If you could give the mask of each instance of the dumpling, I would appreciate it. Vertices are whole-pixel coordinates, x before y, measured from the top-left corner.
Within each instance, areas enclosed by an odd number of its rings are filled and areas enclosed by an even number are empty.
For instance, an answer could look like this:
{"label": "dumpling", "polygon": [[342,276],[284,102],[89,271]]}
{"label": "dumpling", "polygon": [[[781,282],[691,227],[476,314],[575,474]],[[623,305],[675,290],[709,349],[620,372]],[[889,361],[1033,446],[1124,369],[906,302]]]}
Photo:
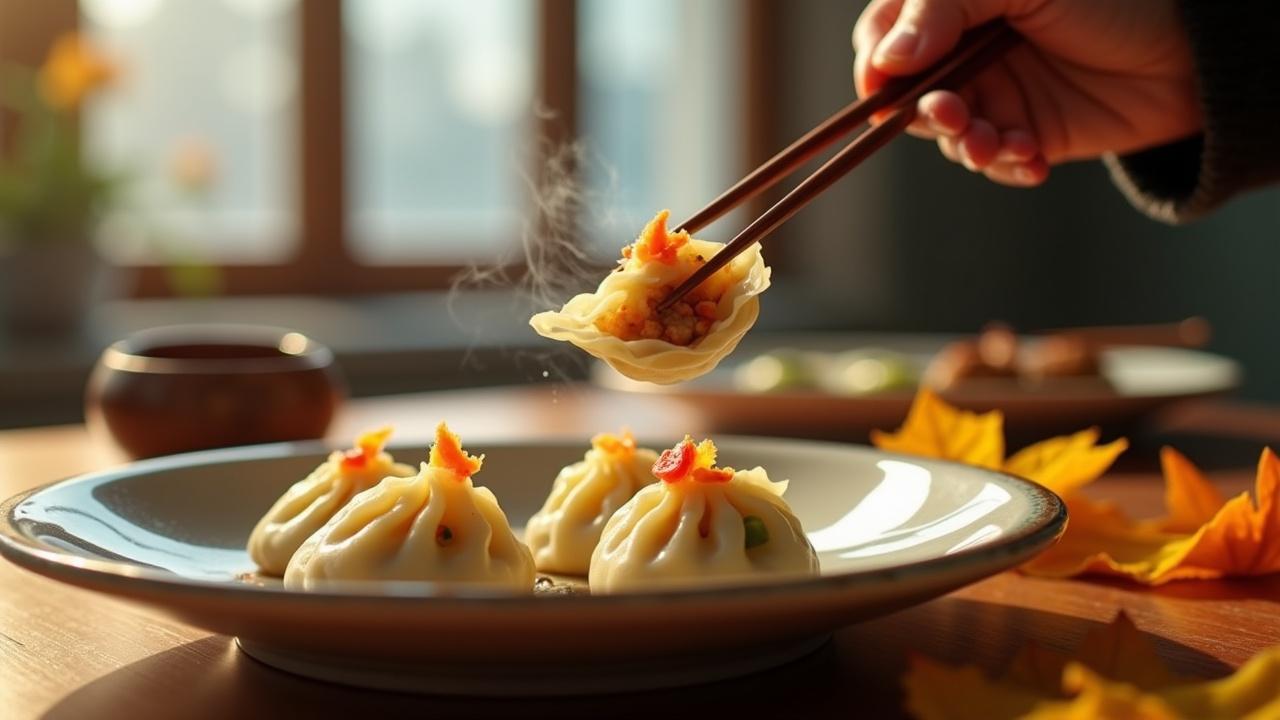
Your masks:
{"label": "dumpling", "polygon": [[463,583],[531,593],[535,577],[533,558],[528,548],[516,538],[494,495],[486,488],[474,486],[471,477],[480,470],[484,456],[472,457],[462,449],[458,438],[441,422],[428,461],[414,477],[389,477],[353,498],[347,506],[304,542],[287,565],[284,580],[286,588],[304,590],[324,589],[325,585],[353,581],[421,581]]}
{"label": "dumpling", "polygon": [[588,582],[592,593],[613,593],[705,584],[746,583],[784,576],[805,576],[819,573],[818,559],[799,522],[782,497],[788,482],[771,482],[763,468],[741,471],[715,467],[716,448],[709,439],[695,445],[687,435],[681,443],[662,453],[652,472],[663,481],[643,488],[608,521],[591,560]]}
{"label": "dumpling", "polygon": [[353,450],[333,452],[324,463],[284,493],[259,521],[249,537],[247,552],[263,573],[278,575],[283,573],[291,557],[301,544],[332,517],[355,495],[389,476],[409,477],[415,472],[412,466],[396,462],[383,448],[392,428],[384,428],[359,435]]}
{"label": "dumpling", "polygon": [[631,433],[621,435],[601,434],[591,439],[592,446],[581,461],[563,468],[555,479],[550,493],[542,509],[531,518],[526,528],[526,537],[538,569],[545,572],[579,575],[587,575],[593,553],[607,520],[641,488],[654,481],[651,469],[658,456],[653,450],[637,447]]}
{"label": "dumpling", "polygon": [[765,265],[758,245],[752,246],[662,314],[654,308],[711,256],[720,251],[724,244],[692,239],[687,232],[669,233],[666,228],[669,212],[664,209],[649,223],[635,243],[624,248],[619,266],[601,282],[596,292],[575,295],[560,310],[537,313],[529,322],[541,336],[570,342],[603,361],[631,379],[663,384],[685,381],[709,372],[734,348],[759,317],[759,295],[770,285],[770,269]]}

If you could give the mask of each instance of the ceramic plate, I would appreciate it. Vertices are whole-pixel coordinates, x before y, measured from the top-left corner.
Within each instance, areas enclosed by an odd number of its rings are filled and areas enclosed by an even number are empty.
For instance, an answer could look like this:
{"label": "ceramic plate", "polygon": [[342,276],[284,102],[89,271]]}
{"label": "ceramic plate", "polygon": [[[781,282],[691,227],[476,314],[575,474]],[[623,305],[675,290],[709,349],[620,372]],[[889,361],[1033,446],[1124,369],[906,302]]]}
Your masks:
{"label": "ceramic plate", "polygon": [[[237,637],[243,651],[269,664],[315,678],[381,688],[441,693],[520,695],[619,691],[697,683],[759,670],[805,654],[819,646],[830,632],[846,624],[904,608],[1019,564],[1053,542],[1065,527],[1065,507],[1053,493],[1018,478],[965,466],[896,456],[863,447],[806,441],[717,437],[723,462],[739,467],[764,466],[774,479],[791,478],[787,498],[822,559],[822,576],[763,585],[606,596],[548,591],[520,597],[410,584],[375,595],[358,591],[310,594],[285,591],[276,580],[258,578],[243,546],[257,519],[287,487],[324,459],[326,449],[314,443],[237,448],[162,458],[72,479],[14,497],[0,506],[0,550],[9,560],[48,577],[150,606],[192,625]],[[559,467],[581,458],[583,443],[502,444],[471,441],[468,447],[487,456],[477,483],[493,489],[514,525],[523,524],[540,506]],[[399,448],[396,457],[410,459],[424,450]]]}
{"label": "ceramic plate", "polygon": [[[602,363],[593,366],[592,380],[600,386],[628,392],[668,394],[692,406],[703,416],[709,429],[719,432],[860,439],[871,429],[894,429],[904,418],[915,392],[914,388],[858,396],[840,395],[819,390],[792,390],[764,393],[745,393],[735,387],[733,375],[738,364],[776,348],[835,352],[875,347],[901,353],[921,369],[950,338],[919,335],[866,335],[862,334],[776,335],[748,336],[735,354],[708,375],[674,387],[631,381]],[[1095,425],[1115,433],[1131,432],[1131,425],[1173,402],[1227,392],[1239,386],[1241,371],[1235,360],[1205,352],[1178,348],[1134,346],[1103,349],[1100,360],[1107,384],[1086,380],[1063,379],[1035,388],[1010,380],[984,380],[942,395],[957,406],[977,411],[1001,409],[1009,426],[1037,440],[1045,435],[1072,432]]]}

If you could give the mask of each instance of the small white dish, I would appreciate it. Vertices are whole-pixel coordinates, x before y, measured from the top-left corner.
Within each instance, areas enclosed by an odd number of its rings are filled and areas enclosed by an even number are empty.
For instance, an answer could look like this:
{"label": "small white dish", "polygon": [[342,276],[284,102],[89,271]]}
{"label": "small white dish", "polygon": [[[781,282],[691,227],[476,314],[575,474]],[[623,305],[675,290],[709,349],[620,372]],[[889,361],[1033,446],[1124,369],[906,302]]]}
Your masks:
{"label": "small white dish", "polygon": [[[312,594],[286,591],[277,580],[258,577],[243,546],[256,520],[284,489],[321,461],[327,450],[315,442],[218,450],[150,460],[61,482],[16,496],[0,505],[0,553],[14,563],[57,580],[142,603],[192,625],[237,637],[242,650],[265,663],[309,677],[375,688],[447,694],[520,696],[621,691],[694,684],[765,669],[809,653],[842,625],[901,609],[1017,565],[1055,541],[1065,527],[1066,507],[1051,491],[1021,479],[971,467],[888,454],[860,446],[765,438],[717,437],[722,462],[737,467],[764,466],[774,478],[792,480],[786,496],[820,555],[822,577],[755,585],[605,596],[551,592],[514,596],[424,584]],[[487,443],[471,440],[468,447],[487,456],[476,483],[493,489],[514,525],[520,526],[538,509],[559,467],[581,458],[583,443]],[[426,450],[399,448],[396,457],[411,462]]]}

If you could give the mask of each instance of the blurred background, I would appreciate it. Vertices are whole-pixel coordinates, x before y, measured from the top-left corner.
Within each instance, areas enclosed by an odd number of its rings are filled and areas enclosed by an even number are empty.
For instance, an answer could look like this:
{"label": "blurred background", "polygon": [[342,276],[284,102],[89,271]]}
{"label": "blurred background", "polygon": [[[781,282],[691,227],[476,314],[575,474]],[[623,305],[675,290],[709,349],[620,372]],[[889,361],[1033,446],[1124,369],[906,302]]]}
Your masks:
{"label": "blurred background", "polygon": [[[524,239],[558,231],[608,265],[658,208],[686,216],[782,146],[852,99],[850,30],[864,3],[841,0],[347,0],[0,0],[0,368],[0,428],[79,421],[86,374],[105,345],[139,328],[185,322],[248,321],[300,329],[334,348],[355,396],[474,385],[543,382],[550,351],[557,371],[580,377],[587,367],[573,350],[551,351],[533,335],[504,282],[450,288],[467,268],[505,267],[518,276]],[[1215,328],[1209,349],[1242,361],[1245,399],[1280,402],[1280,188],[1242,197],[1206,221],[1175,229],[1133,211],[1096,162],[1057,168],[1046,186],[1032,191],[1000,188],[942,159],[931,144],[902,138],[783,227],[767,247],[776,280],[765,301],[759,329],[972,333],[994,318],[1024,330],[1077,325],[1167,322],[1202,314]],[[764,200],[700,233],[725,241]],[[77,92],[48,107],[48,77]]]}

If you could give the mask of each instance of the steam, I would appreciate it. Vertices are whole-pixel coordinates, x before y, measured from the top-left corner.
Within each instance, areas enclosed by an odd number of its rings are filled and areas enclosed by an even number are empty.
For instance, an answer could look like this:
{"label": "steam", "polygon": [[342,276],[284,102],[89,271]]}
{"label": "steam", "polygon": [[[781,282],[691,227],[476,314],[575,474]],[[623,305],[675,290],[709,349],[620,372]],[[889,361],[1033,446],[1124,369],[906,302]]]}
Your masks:
{"label": "steam", "polygon": [[[448,295],[448,310],[452,321],[472,338],[463,362],[464,368],[484,369],[473,351],[490,319],[507,326],[512,316],[522,321],[539,311],[557,308],[575,294],[593,289],[610,269],[609,262],[592,253],[586,228],[620,233],[619,248],[628,241],[616,209],[617,172],[579,140],[560,144],[544,139],[537,144],[538,157],[543,158],[539,173],[520,172],[532,201],[530,214],[522,222],[519,242],[496,258],[471,264],[456,275]],[[526,379],[562,381],[581,376],[589,357],[559,345],[553,350],[541,351],[519,350],[510,353]],[[504,318],[465,317],[468,291],[509,290],[510,302],[502,311]],[[584,181],[587,176],[606,179],[602,187],[589,189]]]}

